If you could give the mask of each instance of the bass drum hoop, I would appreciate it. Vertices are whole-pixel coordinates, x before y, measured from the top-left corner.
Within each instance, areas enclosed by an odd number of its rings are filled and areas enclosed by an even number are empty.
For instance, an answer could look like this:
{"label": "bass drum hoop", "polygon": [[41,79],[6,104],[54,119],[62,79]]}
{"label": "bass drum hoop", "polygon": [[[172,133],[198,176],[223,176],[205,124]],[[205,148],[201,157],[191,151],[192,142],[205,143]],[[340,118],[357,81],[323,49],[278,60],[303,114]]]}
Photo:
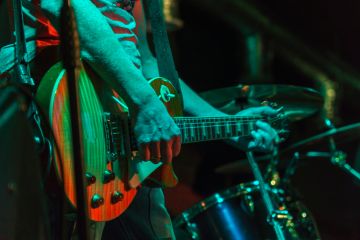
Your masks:
{"label": "bass drum hoop", "polygon": [[185,211],[180,215],[174,219],[173,223],[176,228],[184,224],[188,224],[194,217],[210,208],[227,200],[240,196],[250,194],[259,190],[259,181],[252,181],[254,182],[243,183],[236,185],[225,190],[219,193],[216,193],[200,202],[196,204],[192,207]]}

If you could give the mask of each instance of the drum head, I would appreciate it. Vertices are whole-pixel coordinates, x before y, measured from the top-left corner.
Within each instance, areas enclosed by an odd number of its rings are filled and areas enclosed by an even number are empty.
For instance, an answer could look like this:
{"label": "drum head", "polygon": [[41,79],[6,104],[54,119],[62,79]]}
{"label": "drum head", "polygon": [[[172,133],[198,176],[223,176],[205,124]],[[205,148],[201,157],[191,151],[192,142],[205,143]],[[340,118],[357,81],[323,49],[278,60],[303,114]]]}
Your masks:
{"label": "drum head", "polygon": [[[177,237],[179,239],[203,239],[210,240],[227,239],[231,240],[236,239],[262,239],[277,239],[272,225],[268,223],[268,215],[259,192],[259,185],[257,181],[240,184],[213,195],[200,202],[184,212],[174,220],[175,229],[180,233]],[[282,223],[286,239],[319,239],[314,222],[310,219],[311,214],[303,207],[300,208],[301,204],[295,204],[295,199],[290,202],[283,202],[289,199],[283,189],[268,188],[268,192],[273,202],[274,207],[278,210],[287,210],[289,218]]]}

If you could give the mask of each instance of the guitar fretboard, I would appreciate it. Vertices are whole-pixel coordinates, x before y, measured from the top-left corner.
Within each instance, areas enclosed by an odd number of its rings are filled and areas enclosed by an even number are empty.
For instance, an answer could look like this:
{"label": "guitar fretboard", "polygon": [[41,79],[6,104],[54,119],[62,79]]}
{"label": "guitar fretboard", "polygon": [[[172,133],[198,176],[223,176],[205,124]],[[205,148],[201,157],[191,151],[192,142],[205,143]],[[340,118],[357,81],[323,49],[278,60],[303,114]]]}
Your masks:
{"label": "guitar fretboard", "polygon": [[177,124],[181,131],[182,143],[189,143],[214,140],[226,139],[239,136],[249,136],[252,130],[256,128],[255,124],[257,120],[265,120],[261,117],[251,117],[229,116],[227,117],[175,117],[174,120],[176,124]]}

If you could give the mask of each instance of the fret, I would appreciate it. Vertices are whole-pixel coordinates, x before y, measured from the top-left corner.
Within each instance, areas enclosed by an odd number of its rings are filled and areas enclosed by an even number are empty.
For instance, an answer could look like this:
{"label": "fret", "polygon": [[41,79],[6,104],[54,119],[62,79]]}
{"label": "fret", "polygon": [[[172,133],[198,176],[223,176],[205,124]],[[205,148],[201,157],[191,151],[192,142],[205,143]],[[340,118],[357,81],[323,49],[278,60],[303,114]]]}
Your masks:
{"label": "fret", "polygon": [[255,126],[255,121],[254,121],[250,123],[249,126],[249,134],[253,129],[254,131],[256,127]]}
{"label": "fret", "polygon": [[190,138],[191,140],[195,138],[195,132],[194,129],[195,131],[193,123],[189,123],[190,131]]}
{"label": "fret", "polygon": [[249,135],[250,131],[249,130],[249,125],[247,124],[241,124],[242,128],[242,135],[247,136],[245,135]]}
{"label": "fret", "polygon": [[211,135],[210,133],[211,137],[210,140],[216,139],[216,135],[215,128],[212,126],[211,128],[209,125],[210,131]]}
{"label": "fret", "polygon": [[181,129],[183,143],[196,142],[210,140],[223,139],[238,136],[248,136],[251,130],[253,130],[257,127],[255,126],[256,120],[261,119],[260,117],[251,117],[232,116],[228,117],[176,117],[175,121]]}
{"label": "fret", "polygon": [[[200,127],[196,127],[195,129],[196,135],[196,141],[200,141],[201,137],[200,134],[201,136],[201,128]],[[199,122],[198,124],[200,124]]]}
{"label": "fret", "polygon": [[231,136],[231,128],[229,122],[227,122],[229,121],[225,122],[225,126],[226,130],[225,129],[226,133],[225,136]]}
{"label": "fret", "polygon": [[209,119],[205,119],[206,129],[209,141],[210,140],[212,139],[212,132],[210,127],[209,126]]}
{"label": "fret", "polygon": [[242,133],[243,133],[242,124],[239,122],[237,122],[236,125],[236,133],[234,134],[238,135]]}
{"label": "fret", "polygon": [[182,132],[183,141],[186,142],[187,140],[186,126],[186,122],[184,120],[182,128],[183,126],[182,130],[181,128]]}
{"label": "fret", "polygon": [[207,139],[207,129],[204,122],[201,123],[202,127],[202,136],[204,140]]}
{"label": "fret", "polygon": [[236,124],[231,124],[231,131],[232,135],[231,133],[232,137],[233,137],[237,135],[237,133],[236,128],[237,130]]}
{"label": "fret", "polygon": [[220,130],[220,126],[219,125],[215,125],[215,136],[217,137],[221,135]]}
{"label": "fret", "polygon": [[213,139],[212,129],[209,123],[209,120],[207,120],[206,124],[207,124],[206,128],[208,133],[208,139],[211,140]]}
{"label": "fret", "polygon": [[[214,140],[224,139],[239,136],[248,136],[252,130],[256,129],[256,121],[263,118],[257,117],[251,117],[232,116],[228,117],[175,117],[174,119],[175,123],[179,126],[181,134],[182,143],[187,143]],[[119,116],[110,115],[108,116],[104,116],[105,128],[105,134],[107,141],[107,152],[115,153],[117,154],[122,152],[124,138],[123,137],[124,132],[123,127],[123,119]]]}

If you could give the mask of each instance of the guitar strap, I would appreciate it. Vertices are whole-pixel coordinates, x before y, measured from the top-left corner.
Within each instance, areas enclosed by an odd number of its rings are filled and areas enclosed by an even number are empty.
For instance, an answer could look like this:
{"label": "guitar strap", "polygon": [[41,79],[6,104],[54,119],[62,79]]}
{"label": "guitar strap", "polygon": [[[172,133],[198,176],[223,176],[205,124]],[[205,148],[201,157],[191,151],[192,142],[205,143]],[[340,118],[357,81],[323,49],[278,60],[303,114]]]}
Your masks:
{"label": "guitar strap", "polygon": [[145,0],[145,11],[148,16],[150,20],[152,32],[155,51],[160,76],[166,78],[171,81],[174,86],[181,97],[181,90],[179,78],[178,74],[175,67],[167,33],[162,9],[161,0]]}

